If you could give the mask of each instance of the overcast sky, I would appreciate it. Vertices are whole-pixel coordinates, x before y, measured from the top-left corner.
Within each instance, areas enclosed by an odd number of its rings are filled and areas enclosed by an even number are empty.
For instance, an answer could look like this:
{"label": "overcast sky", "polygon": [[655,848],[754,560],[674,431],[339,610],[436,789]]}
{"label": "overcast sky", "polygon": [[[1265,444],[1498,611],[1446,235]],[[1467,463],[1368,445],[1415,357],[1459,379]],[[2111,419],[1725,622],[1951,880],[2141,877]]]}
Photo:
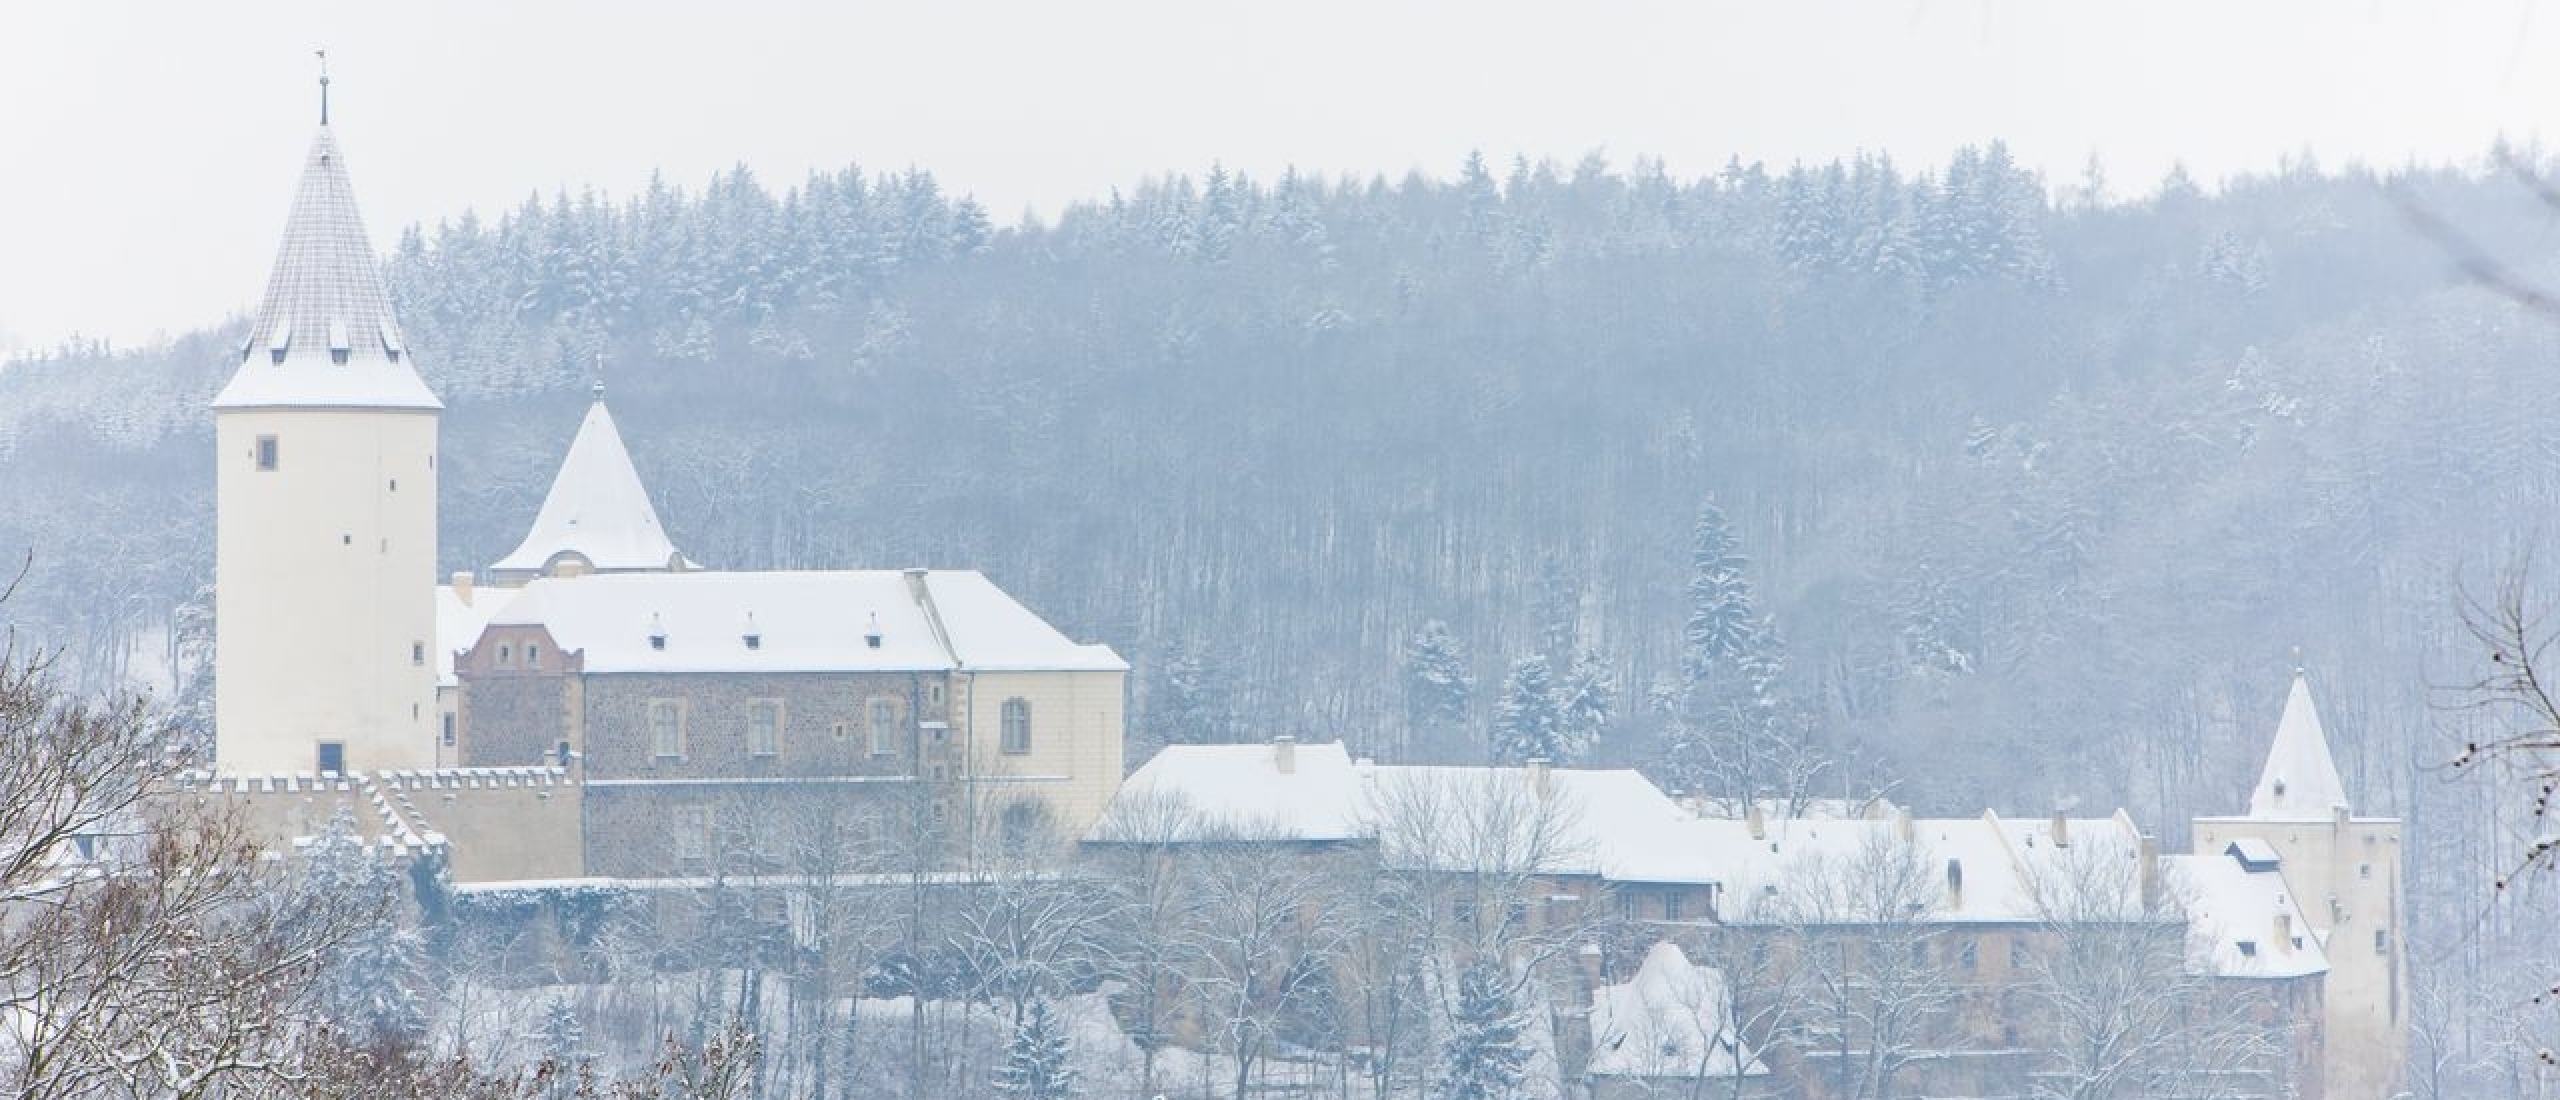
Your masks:
{"label": "overcast sky", "polygon": [[1997,137],[2062,183],[2097,153],[2119,194],[2143,194],[2175,160],[2209,181],[2309,150],[2326,163],[2468,160],[2500,133],[2529,139],[2560,111],[2560,26],[2532,0],[1940,0],[1508,3],[1375,0],[906,2],[447,0],[393,4],[314,2],[19,3],[0,4],[0,343],[45,344],[77,332],[137,343],[254,307],[315,115],[313,48],[330,51],[338,131],[378,250],[404,225],[515,204],[531,191],[590,185],[627,195],[655,169],[688,186],[737,161],[784,185],[816,166],[924,167],[1006,219],[1214,160],[1265,177],[1288,163],[1324,173],[1447,173],[1474,147],[1494,158],[1658,155],[1678,174],[1709,172],[1733,155],[1777,165],[1873,148],[1925,167],[1959,144]]}

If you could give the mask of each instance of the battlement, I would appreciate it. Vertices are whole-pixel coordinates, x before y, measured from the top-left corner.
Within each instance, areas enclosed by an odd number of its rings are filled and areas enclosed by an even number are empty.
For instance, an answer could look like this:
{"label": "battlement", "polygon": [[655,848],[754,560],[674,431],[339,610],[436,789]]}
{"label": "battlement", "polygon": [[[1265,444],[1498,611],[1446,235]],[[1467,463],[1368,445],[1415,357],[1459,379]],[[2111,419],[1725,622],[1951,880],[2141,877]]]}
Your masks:
{"label": "battlement", "polygon": [[[187,772],[172,780],[170,795],[230,807],[239,812],[273,858],[306,848],[343,807],[355,821],[360,843],[396,859],[432,854],[446,859],[454,881],[466,883],[561,877],[581,872],[579,789],[563,768],[528,766],[416,769],[339,773],[284,772],[250,773]],[[545,838],[573,838],[566,846],[540,843]]]}

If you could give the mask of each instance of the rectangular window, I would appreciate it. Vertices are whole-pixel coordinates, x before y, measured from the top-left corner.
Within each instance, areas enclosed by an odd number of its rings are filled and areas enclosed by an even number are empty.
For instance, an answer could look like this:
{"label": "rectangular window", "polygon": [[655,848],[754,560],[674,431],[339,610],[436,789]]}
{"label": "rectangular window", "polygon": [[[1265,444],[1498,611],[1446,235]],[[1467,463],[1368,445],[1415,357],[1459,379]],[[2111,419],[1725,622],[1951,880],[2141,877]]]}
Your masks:
{"label": "rectangular window", "polygon": [[413,642],[412,649],[412,666],[424,666],[425,652],[423,642]]}
{"label": "rectangular window", "polygon": [[678,701],[660,700],[648,703],[648,715],[653,755],[660,759],[682,760],[685,755],[686,745],[683,708]]}
{"label": "rectangular window", "polygon": [[341,742],[319,742],[317,753],[317,770],[324,774],[343,774],[345,770],[345,745]]}
{"label": "rectangular window", "polygon": [[1001,751],[1006,754],[1021,755],[1031,752],[1032,738],[1029,703],[1020,697],[1004,701],[1001,710]]}
{"label": "rectangular window", "polygon": [[278,437],[271,435],[262,435],[257,437],[255,445],[255,459],[256,469],[260,471],[274,471],[278,469],[279,461],[279,448]]}
{"label": "rectangular window", "polygon": [[1960,964],[1962,968],[1969,971],[1978,969],[1978,944],[1972,941],[1967,941],[1962,945],[1960,953]]}
{"label": "rectangular window", "polygon": [[1663,897],[1663,912],[1665,921],[1676,921],[1681,919],[1681,896],[1676,892],[1666,892]]}
{"label": "rectangular window", "polygon": [[709,855],[709,817],[707,808],[699,806],[676,807],[672,824],[675,855],[679,860],[698,861],[707,859]]}
{"label": "rectangular window", "polygon": [[442,744],[449,747],[454,746],[456,739],[456,715],[449,712],[442,715]]}
{"label": "rectangular window", "polygon": [[534,669],[541,669],[541,647],[537,644],[527,644],[525,650],[527,667]]}
{"label": "rectangular window", "polygon": [[771,700],[759,700],[750,703],[748,709],[748,747],[751,755],[765,757],[778,756],[778,735],[781,718],[781,704]]}
{"label": "rectangular window", "polygon": [[944,703],[946,699],[946,684],[938,679],[928,683],[927,692],[927,697],[929,704],[938,706]]}
{"label": "rectangular window", "polygon": [[2373,935],[2374,950],[2377,955],[2386,955],[2390,953],[2390,934],[2388,928],[2376,928]]}
{"label": "rectangular window", "polygon": [[869,702],[869,750],[872,755],[880,756],[893,754],[896,750],[896,729],[897,707],[895,701],[887,699],[875,699]]}

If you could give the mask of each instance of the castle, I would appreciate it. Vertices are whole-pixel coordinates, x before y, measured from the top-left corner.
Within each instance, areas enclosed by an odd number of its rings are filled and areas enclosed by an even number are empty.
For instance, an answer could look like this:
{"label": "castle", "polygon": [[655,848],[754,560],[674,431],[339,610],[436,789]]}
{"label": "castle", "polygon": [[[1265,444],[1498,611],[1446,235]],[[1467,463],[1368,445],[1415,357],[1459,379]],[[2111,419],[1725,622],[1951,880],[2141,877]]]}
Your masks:
{"label": "castle", "polygon": [[733,572],[702,568],[672,546],[599,391],[521,545],[488,568],[436,585],[439,402],[415,370],[358,215],[346,167],[325,115],[306,160],[271,278],[236,372],[213,403],[217,445],[216,776],[199,781],[201,794],[237,800],[280,841],[309,834],[346,807],[374,843],[441,854],[457,884],[698,875],[738,846],[775,860],[793,825],[839,811],[912,816],[940,862],[960,861],[980,834],[1081,833],[1121,779],[1125,662],[1105,646],[1074,643],[976,572],[960,570]]}
{"label": "castle", "polygon": [[[2297,1019],[2276,1088],[2333,1100],[2382,1100],[2395,1090],[2408,1032],[2397,820],[2354,816],[2305,683],[2297,676],[2246,813],[2195,820],[2190,853],[2163,855],[2128,817],[1918,819],[1889,807],[1836,807],[1830,816],[1716,815],[1669,797],[1631,770],[1382,768],[1330,745],[1173,746],[1122,782],[1126,662],[1105,646],[1075,643],[975,571],[930,569],[732,573],[694,563],[667,536],[599,388],[521,545],[484,569],[436,581],[439,401],[415,370],[358,216],[346,168],[325,118],[307,157],[272,276],[236,373],[215,401],[217,488],[216,766],[185,793],[236,807],[280,849],[351,813],[368,845],[438,859],[457,888],[535,888],[592,881],[662,882],[791,866],[793,830],[845,813],[909,823],[934,866],[965,867],[984,844],[1081,837],[1087,851],[1131,842],[1149,800],[1177,799],[1202,812],[1200,831],[1149,842],[1390,847],[1379,834],[1379,791],[1456,782],[1579,804],[1569,844],[1519,903],[1527,915],[1601,904],[1658,938],[1632,973],[1581,972],[1582,1057],[1594,1086],[1713,1062],[1738,1079],[1786,1072],[1734,1016],[1747,994],[1726,984],[1700,933],[1776,923],[1767,904],[1812,864],[1882,840],[1929,853],[1936,884],[1899,917],[1929,928],[1936,959],[1993,1005],[1939,1068],[1996,1065],[2007,1040],[1997,1023],[2048,922],[2030,902],[2038,875],[2062,853],[2106,853],[2150,886],[2174,879],[2192,894],[2181,913],[2196,961],[2216,980],[2266,985]],[[1693,1016],[1656,1036],[1644,1006],[1672,986],[1723,990],[1722,1028]],[[1480,875],[1486,868],[1426,846],[1406,869]],[[1871,936],[1878,918],[1834,921],[1845,937]]]}

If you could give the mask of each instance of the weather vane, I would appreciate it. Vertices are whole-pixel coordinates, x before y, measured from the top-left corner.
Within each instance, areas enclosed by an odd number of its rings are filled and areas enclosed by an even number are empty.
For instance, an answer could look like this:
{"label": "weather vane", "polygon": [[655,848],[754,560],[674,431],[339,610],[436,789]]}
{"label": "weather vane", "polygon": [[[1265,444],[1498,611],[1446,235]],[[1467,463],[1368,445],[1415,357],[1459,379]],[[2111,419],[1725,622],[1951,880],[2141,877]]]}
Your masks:
{"label": "weather vane", "polygon": [[320,104],[320,123],[325,126],[329,124],[329,115],[328,92],[330,81],[328,73],[325,48],[315,50],[319,68]]}

